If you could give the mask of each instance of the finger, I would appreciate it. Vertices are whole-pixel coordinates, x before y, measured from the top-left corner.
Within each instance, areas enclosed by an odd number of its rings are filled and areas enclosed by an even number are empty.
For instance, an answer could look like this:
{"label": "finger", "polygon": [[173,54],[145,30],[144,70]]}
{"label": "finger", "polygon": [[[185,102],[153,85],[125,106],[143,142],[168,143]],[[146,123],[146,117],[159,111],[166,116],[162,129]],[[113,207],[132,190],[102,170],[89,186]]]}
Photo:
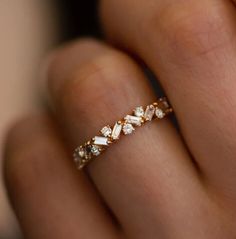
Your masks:
{"label": "finger", "polygon": [[125,46],[136,53],[148,64],[158,77],[173,105],[185,139],[204,176],[204,180],[227,194],[232,192],[235,187],[236,181],[235,175],[236,165],[235,157],[236,153],[236,128],[234,123],[236,116],[235,111],[232,110],[236,104],[236,83],[235,79],[236,71],[234,64],[236,60],[236,45],[234,40],[236,35],[236,18],[235,9],[231,1],[220,0],[200,1],[169,0],[165,1],[157,0],[146,1],[142,0],[137,3],[130,0],[113,1],[103,0],[101,5],[103,21],[107,34],[118,44]]}
{"label": "finger", "polygon": [[[183,238],[191,232],[205,227],[194,222],[193,217],[202,218],[204,214],[205,201],[198,199],[205,197],[197,178],[197,174],[185,149],[178,135],[168,120],[163,120],[138,129],[133,136],[122,138],[117,144],[113,145],[98,159],[89,165],[89,172],[98,189],[118,219],[128,236],[135,238],[152,238],[171,234],[178,231],[179,238]],[[155,99],[153,93],[142,72],[136,64],[127,56],[100,43],[83,40],[58,52],[49,69],[49,81],[52,97],[58,116],[63,115],[63,123],[73,142],[74,147],[93,137],[104,125],[113,123],[132,110],[135,106],[147,104]],[[189,228],[182,232],[171,222],[178,221],[180,229],[187,222],[182,218],[188,218],[192,223]],[[74,69],[71,71],[61,72],[62,67],[66,64],[66,69]],[[185,198],[184,204],[179,203]]]}
{"label": "finger", "polygon": [[77,238],[102,238],[118,238],[118,231],[115,225],[112,224],[112,220],[92,186],[84,174],[77,174],[69,160],[62,141],[59,136],[55,131],[53,124],[49,118],[42,116],[37,117],[31,117],[23,121],[13,128],[8,138],[7,145],[5,167],[6,182],[10,197],[26,238]]}

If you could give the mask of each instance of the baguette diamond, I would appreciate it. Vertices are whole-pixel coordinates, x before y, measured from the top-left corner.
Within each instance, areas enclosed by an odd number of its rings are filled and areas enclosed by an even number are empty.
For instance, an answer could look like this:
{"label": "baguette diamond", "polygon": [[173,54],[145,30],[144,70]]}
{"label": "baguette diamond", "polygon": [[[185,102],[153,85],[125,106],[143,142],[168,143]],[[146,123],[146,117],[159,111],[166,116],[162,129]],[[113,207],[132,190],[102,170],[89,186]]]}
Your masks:
{"label": "baguette diamond", "polygon": [[94,144],[96,145],[107,146],[108,144],[108,138],[104,137],[96,136],[94,138]]}
{"label": "baguette diamond", "polygon": [[112,133],[111,137],[113,137],[111,138],[115,140],[119,139],[120,134],[122,129],[122,124],[119,122],[117,122],[114,127]]}
{"label": "baguette diamond", "polygon": [[141,126],[142,122],[142,118],[140,117],[128,115],[123,119],[125,119],[127,123],[134,124],[136,126]]}
{"label": "baguette diamond", "polygon": [[73,156],[76,163],[79,169],[81,169],[87,165],[88,163],[92,162],[94,158],[98,156],[107,149],[110,145],[114,143],[119,139],[121,135],[127,135],[132,134],[136,127],[146,124],[154,119],[161,119],[170,114],[173,110],[169,104],[166,98],[160,98],[160,99],[144,108],[140,106],[134,109],[132,114],[127,115],[123,118],[115,123],[115,124],[112,128],[108,125],[102,128],[99,135],[93,138],[86,142],[82,145],[75,149]]}
{"label": "baguette diamond", "polygon": [[155,107],[152,105],[148,105],[150,106],[147,106],[144,116],[144,117],[146,120],[147,121],[151,121],[155,113]]}

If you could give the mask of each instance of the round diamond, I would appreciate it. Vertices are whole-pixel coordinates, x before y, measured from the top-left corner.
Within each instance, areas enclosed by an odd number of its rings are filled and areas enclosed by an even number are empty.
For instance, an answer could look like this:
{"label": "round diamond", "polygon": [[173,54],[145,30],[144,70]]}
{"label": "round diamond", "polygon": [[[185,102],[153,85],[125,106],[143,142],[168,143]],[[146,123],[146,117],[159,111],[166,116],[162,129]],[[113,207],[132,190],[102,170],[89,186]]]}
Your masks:
{"label": "round diamond", "polygon": [[78,156],[79,155],[75,152],[73,156],[74,157],[74,161],[79,164],[82,160],[82,158]]}
{"label": "round diamond", "polygon": [[123,127],[123,131],[125,135],[131,134],[135,129],[134,128],[132,125],[133,124],[124,124]]}
{"label": "round diamond", "polygon": [[85,149],[86,148],[80,147],[79,148],[75,150],[75,152],[74,156],[77,157],[84,158],[85,154],[86,154]]}
{"label": "round diamond", "polygon": [[86,152],[84,147],[79,147],[81,148],[76,149],[73,156],[74,156],[74,159],[75,163],[79,165],[83,163],[83,160],[86,156]]}
{"label": "round diamond", "polygon": [[98,156],[100,154],[100,150],[99,149],[101,148],[97,147],[99,146],[93,145],[91,149],[91,153],[95,156]]}
{"label": "round diamond", "polygon": [[84,154],[84,158],[86,159],[90,159],[91,157],[91,153],[92,145],[88,144],[87,144],[84,149],[85,153]]}
{"label": "round diamond", "polygon": [[158,118],[160,119],[164,118],[165,114],[162,109],[158,108],[157,108],[155,113]]}
{"label": "round diamond", "polygon": [[102,128],[101,132],[103,135],[103,136],[107,137],[111,135],[112,131],[113,130],[109,127],[111,126],[106,126]]}
{"label": "round diamond", "polygon": [[139,106],[141,107],[137,107],[134,111],[135,116],[139,117],[143,117],[144,115],[144,111],[143,107]]}

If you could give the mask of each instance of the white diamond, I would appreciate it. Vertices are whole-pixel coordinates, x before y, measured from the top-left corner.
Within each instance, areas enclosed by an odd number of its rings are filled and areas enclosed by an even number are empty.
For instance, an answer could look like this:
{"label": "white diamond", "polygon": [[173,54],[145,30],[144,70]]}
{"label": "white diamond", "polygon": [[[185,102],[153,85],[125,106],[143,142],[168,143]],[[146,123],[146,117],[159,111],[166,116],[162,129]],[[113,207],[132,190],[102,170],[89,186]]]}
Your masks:
{"label": "white diamond", "polygon": [[152,105],[148,105],[150,106],[147,106],[144,116],[144,117],[147,121],[151,121],[154,115],[155,111],[155,107]]}
{"label": "white diamond", "polygon": [[162,98],[158,104],[158,107],[164,111],[170,108],[170,106],[166,99],[163,98],[163,100]]}
{"label": "white diamond", "polygon": [[139,117],[143,117],[144,115],[144,111],[143,107],[139,106],[141,107],[137,107],[134,111],[135,116]]}
{"label": "white diamond", "polygon": [[157,117],[157,118],[161,119],[164,118],[165,114],[162,109],[158,108],[156,108],[156,112],[155,113]]}
{"label": "white diamond", "polygon": [[80,147],[76,149],[75,152],[74,157],[78,157],[83,158],[84,157],[86,153],[84,148],[82,147]]}
{"label": "white diamond", "polygon": [[141,126],[142,120],[142,119],[143,118],[134,116],[128,115],[123,119],[125,119],[127,123],[133,124],[137,126]]}
{"label": "white diamond", "polygon": [[104,146],[108,145],[108,138],[104,137],[96,136],[94,138],[94,144],[99,145],[106,145]]}
{"label": "white diamond", "polygon": [[73,156],[74,156],[74,161],[78,166],[79,169],[83,163],[83,159],[86,158],[86,151],[84,147],[80,147],[76,149]]}
{"label": "white diamond", "polygon": [[78,167],[81,163],[82,165],[82,158],[80,157],[77,156],[79,155],[75,154],[74,157],[74,161],[77,165],[78,163]]}
{"label": "white diamond", "polygon": [[110,126],[106,126],[102,128],[101,133],[106,137],[110,136],[112,132],[112,128],[111,130]]}
{"label": "white diamond", "polygon": [[134,128],[131,124],[127,124],[127,123],[123,125],[123,131],[125,135],[131,134],[135,129]]}
{"label": "white diamond", "polygon": [[165,108],[169,108],[170,106],[168,102],[166,101],[164,101],[162,102],[165,107]]}
{"label": "white diamond", "polygon": [[117,122],[114,127],[112,133],[112,137],[114,140],[119,139],[120,134],[122,129],[122,125],[121,124]]}
{"label": "white diamond", "polygon": [[96,156],[100,155],[100,150],[99,149],[101,148],[97,147],[99,146],[93,145],[91,149],[92,154]]}

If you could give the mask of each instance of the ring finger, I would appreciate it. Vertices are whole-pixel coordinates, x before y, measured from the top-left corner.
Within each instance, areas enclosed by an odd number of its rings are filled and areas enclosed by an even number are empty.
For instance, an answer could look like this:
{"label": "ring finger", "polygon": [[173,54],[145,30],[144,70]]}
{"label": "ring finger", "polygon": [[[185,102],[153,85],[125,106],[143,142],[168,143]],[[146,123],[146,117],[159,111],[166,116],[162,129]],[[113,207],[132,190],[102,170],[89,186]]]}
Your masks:
{"label": "ring finger", "polygon": [[153,71],[158,77],[173,104],[180,127],[188,147],[197,163],[205,182],[218,194],[229,201],[236,196],[235,191],[235,170],[236,140],[235,135],[236,131],[235,122],[236,115],[234,110],[236,103],[235,91],[236,87],[235,79],[236,71],[234,65],[236,58],[235,48],[236,24],[236,12],[235,5],[229,0],[197,0],[168,0],[164,1],[158,0],[142,0],[137,3],[131,0],[101,0],[102,17],[105,29],[110,38],[119,45],[124,46],[138,55]]}
{"label": "ring finger", "polygon": [[[206,205],[198,197],[206,197],[197,178],[197,174],[190,158],[177,132],[168,120],[164,120],[157,123],[152,123],[137,130],[134,135],[124,138],[88,167],[88,171],[99,191],[115,214],[128,235],[132,235],[136,238],[151,238],[158,235],[168,235],[190,221],[192,216],[200,218],[205,216],[204,209]],[[49,84],[51,97],[55,107],[58,118],[62,119],[62,124],[74,147],[92,137],[105,124],[111,124],[132,110],[135,106],[144,105],[155,101],[155,97],[147,80],[138,66],[126,55],[103,44],[90,40],[82,40],[58,51],[55,55],[49,68]],[[205,226],[196,224],[193,219],[189,229],[191,233],[200,226],[202,231]],[[161,227],[165,222],[169,228]],[[188,222],[184,222],[183,218],[188,218]],[[172,224],[176,220],[180,225]],[[181,204],[182,198],[187,199]],[[143,224],[144,216],[147,223]]]}

